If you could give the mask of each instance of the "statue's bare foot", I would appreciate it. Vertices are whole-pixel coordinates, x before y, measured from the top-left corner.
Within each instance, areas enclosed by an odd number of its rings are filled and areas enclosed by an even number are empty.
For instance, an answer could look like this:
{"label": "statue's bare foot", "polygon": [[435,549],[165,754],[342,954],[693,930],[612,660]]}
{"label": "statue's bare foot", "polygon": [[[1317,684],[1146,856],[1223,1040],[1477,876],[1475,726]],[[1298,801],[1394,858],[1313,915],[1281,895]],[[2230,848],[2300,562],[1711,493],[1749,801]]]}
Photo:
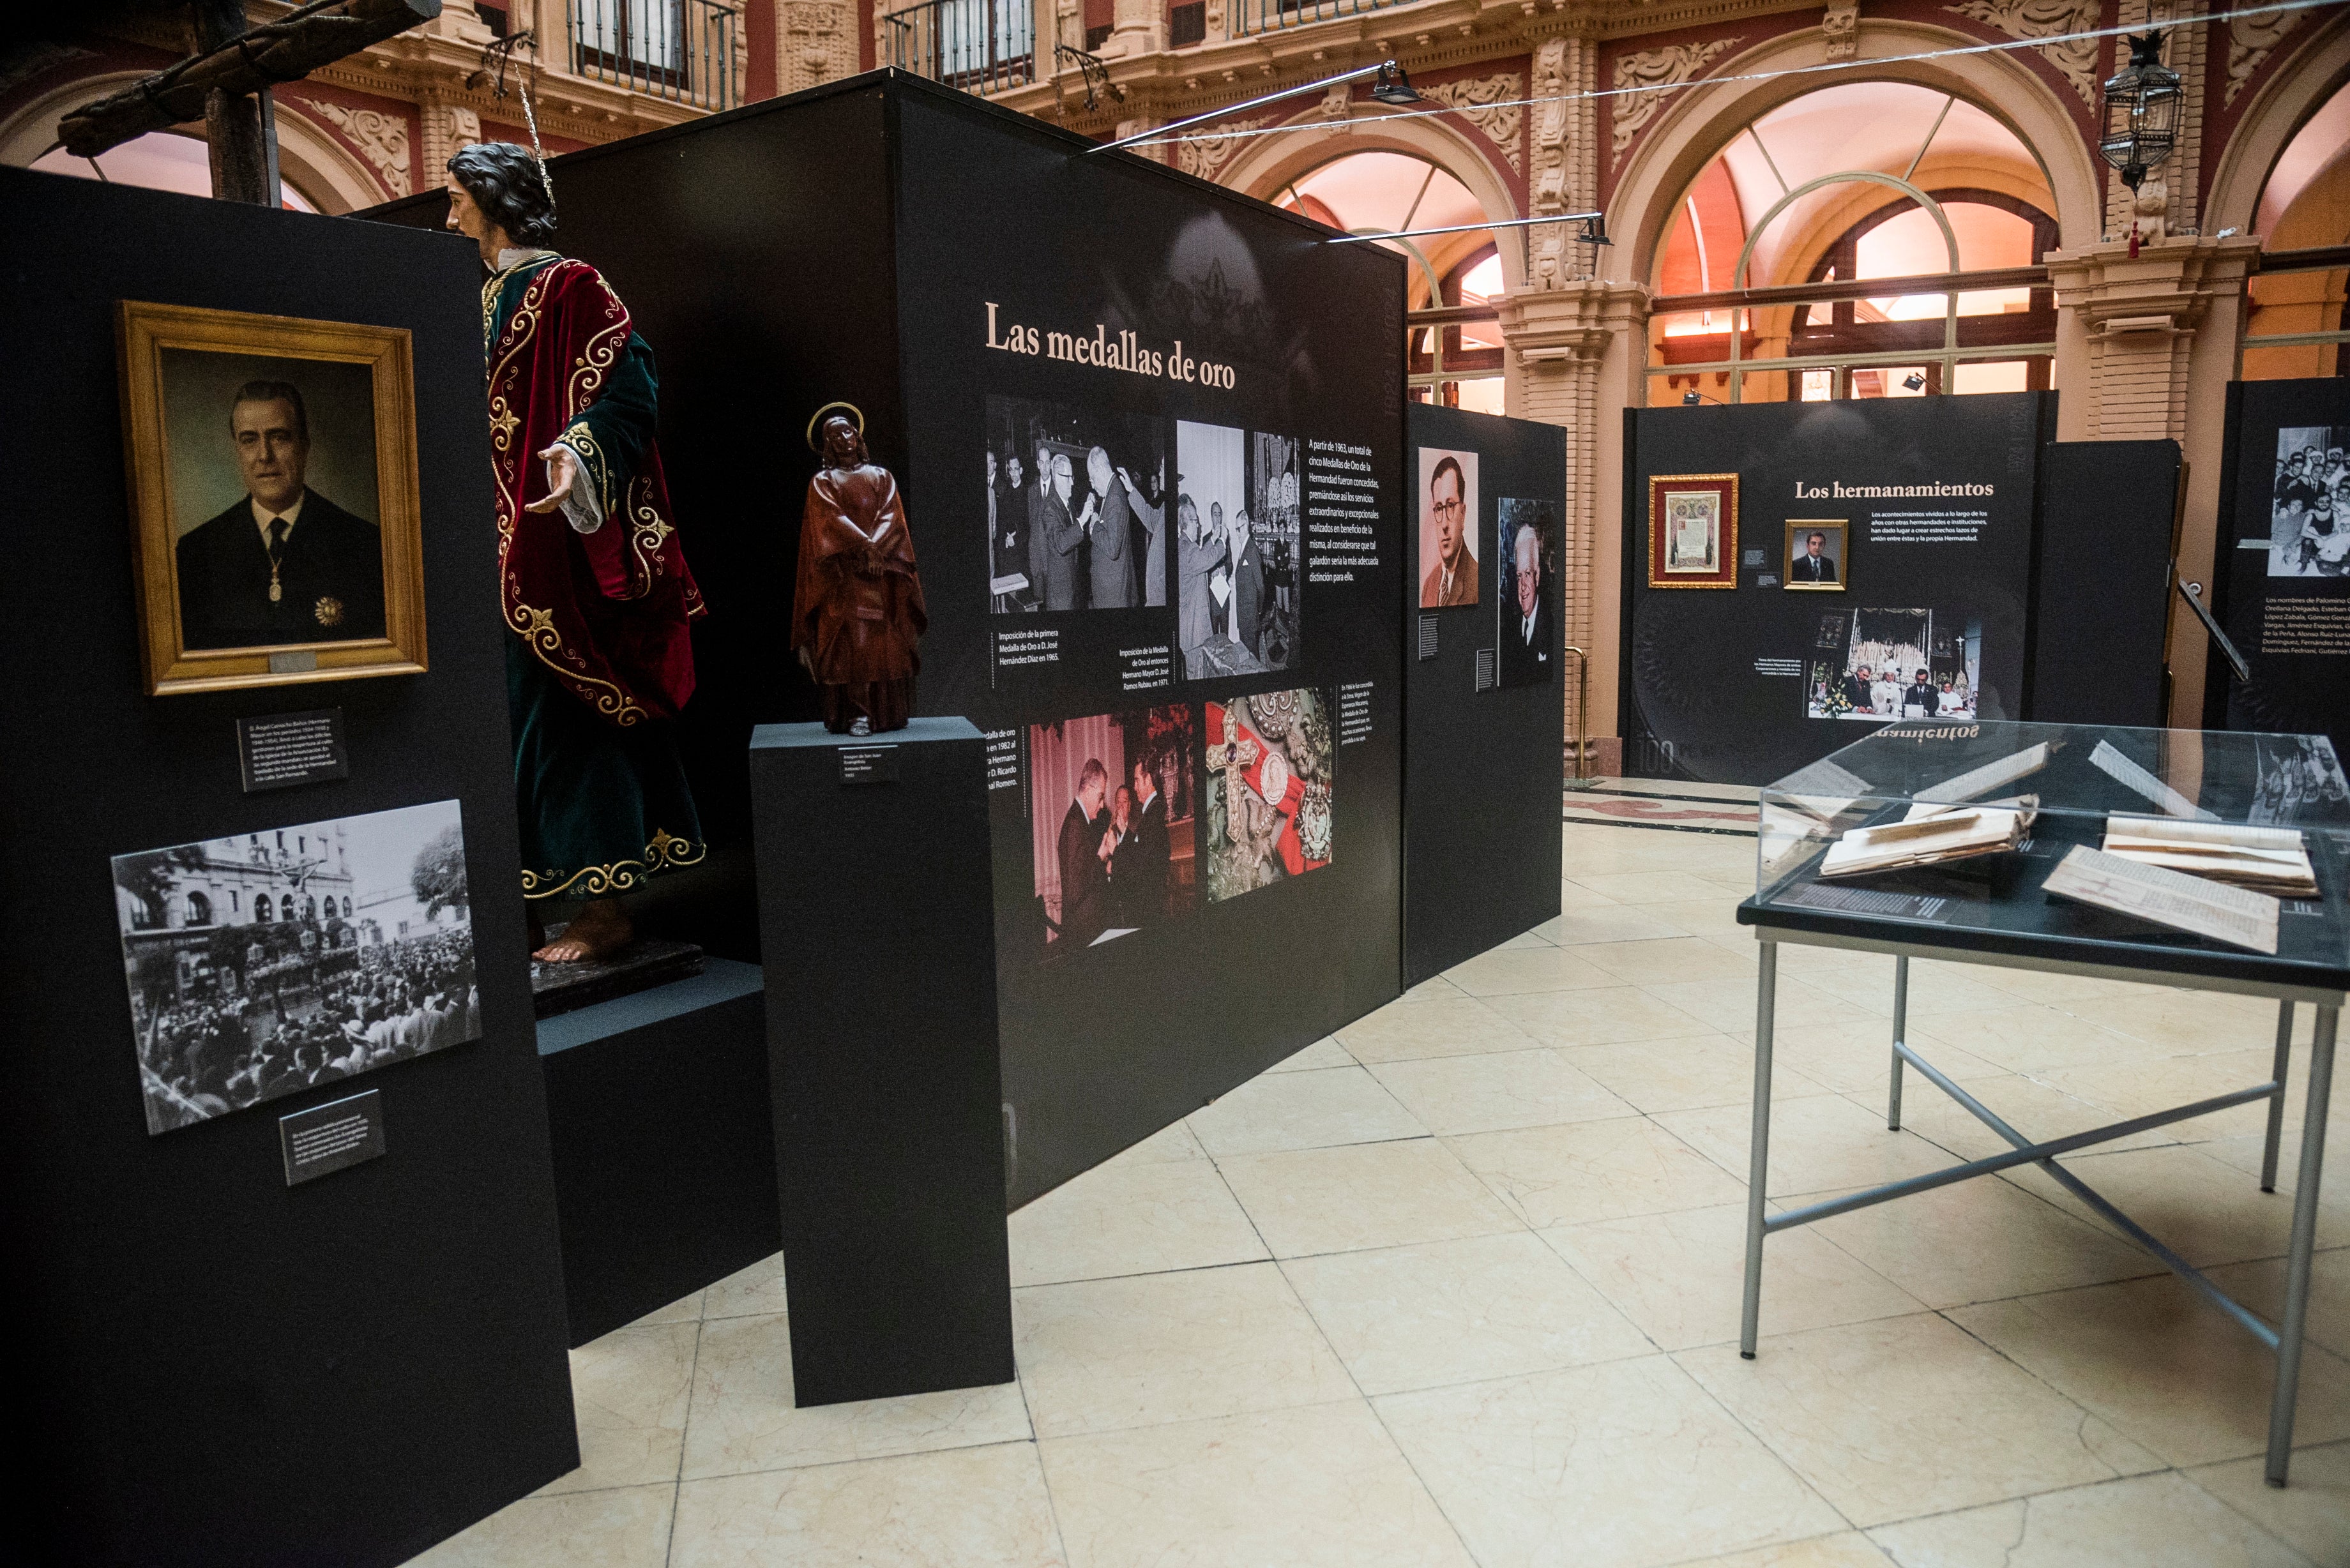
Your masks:
{"label": "statue's bare foot", "polygon": [[557,938],[536,950],[531,956],[541,962],[577,962],[598,961],[612,956],[634,940],[633,925],[617,899],[599,899],[588,902]]}

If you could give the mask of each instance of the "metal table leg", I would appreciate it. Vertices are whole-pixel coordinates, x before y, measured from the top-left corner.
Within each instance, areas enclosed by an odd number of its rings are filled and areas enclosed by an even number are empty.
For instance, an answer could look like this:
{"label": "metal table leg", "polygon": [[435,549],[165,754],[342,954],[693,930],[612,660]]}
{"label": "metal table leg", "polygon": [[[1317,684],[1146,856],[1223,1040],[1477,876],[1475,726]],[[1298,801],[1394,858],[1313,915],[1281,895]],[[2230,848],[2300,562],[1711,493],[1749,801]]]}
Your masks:
{"label": "metal table leg", "polygon": [[2270,1103],[2267,1118],[2266,1137],[2261,1179],[2261,1191],[2274,1192],[2284,1107],[2283,1087],[2287,1081],[2293,1022],[2294,1004],[2288,1001],[2281,1002],[2272,1078],[2279,1086],[2278,1094]]}
{"label": "metal table leg", "polygon": [[1741,1335],[1741,1356],[1752,1360],[1756,1355],[1765,1213],[1777,943],[1764,939],[1760,944],[1755,1041],[1753,1104],[1751,1136],[1747,1237]]}
{"label": "metal table leg", "polygon": [[[2316,1011],[2289,1255],[2287,1286],[2272,1408],[2265,1477],[2270,1486],[2283,1487],[2289,1467],[2306,1318],[2335,1040],[2339,1009],[2322,1005]],[[1750,1241],[1749,1299],[1752,1300],[1756,1259],[1755,1243]],[[2288,1033],[2281,1041],[2280,1051],[2290,1045]],[[2277,1105],[2272,1101],[2272,1130]]]}
{"label": "metal table leg", "polygon": [[1900,1130],[1904,1063],[1901,1049],[1906,1041],[1907,996],[1908,982],[1909,959],[1906,954],[1896,958],[1893,1026],[1893,1047],[1890,1072],[1887,1126],[1889,1130]]}

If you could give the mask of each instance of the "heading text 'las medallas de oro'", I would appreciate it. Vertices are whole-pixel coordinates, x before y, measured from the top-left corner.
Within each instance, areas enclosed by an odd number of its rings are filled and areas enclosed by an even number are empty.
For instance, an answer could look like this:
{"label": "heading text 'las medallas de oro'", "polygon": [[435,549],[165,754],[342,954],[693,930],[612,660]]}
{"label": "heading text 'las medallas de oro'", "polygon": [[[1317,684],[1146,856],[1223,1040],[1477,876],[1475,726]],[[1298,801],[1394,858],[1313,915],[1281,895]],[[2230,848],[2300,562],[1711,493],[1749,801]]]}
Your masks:
{"label": "heading text 'las medallas de oro'", "polygon": [[1113,338],[1104,324],[1095,323],[1090,337],[1015,324],[999,324],[997,302],[985,302],[987,348],[1051,358],[1227,390],[1235,387],[1236,374],[1231,366],[1200,360],[1185,354],[1180,338],[1165,352],[1145,348],[1133,331],[1121,329]]}

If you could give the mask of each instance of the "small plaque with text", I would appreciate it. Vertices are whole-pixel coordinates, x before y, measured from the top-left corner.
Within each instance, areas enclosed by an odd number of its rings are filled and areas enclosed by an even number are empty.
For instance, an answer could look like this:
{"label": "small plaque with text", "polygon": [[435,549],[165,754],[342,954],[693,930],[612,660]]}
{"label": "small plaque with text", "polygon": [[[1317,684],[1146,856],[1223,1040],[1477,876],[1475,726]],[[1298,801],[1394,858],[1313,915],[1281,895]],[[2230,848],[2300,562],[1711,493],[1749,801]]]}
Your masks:
{"label": "small plaque with text", "polygon": [[383,1156],[386,1150],[380,1092],[372,1090],[280,1117],[279,1123],[286,1181],[289,1187]]}
{"label": "small plaque with text", "polygon": [[898,778],[897,745],[847,746],[839,750],[840,783],[845,786],[895,782]]}
{"label": "small plaque with text", "polygon": [[245,794],[348,777],[341,708],[236,719],[240,773]]}

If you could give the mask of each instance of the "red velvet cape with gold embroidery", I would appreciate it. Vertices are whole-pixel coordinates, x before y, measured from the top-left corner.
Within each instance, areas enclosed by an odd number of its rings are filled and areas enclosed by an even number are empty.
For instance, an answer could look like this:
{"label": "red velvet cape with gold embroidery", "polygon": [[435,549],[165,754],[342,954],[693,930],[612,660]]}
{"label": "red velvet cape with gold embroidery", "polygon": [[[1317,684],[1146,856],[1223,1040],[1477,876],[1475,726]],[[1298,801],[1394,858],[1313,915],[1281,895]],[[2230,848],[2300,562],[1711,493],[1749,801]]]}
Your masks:
{"label": "red velvet cape with gold embroidery", "polygon": [[[705,608],[676,535],[654,434],[657,391],[650,349],[633,330],[629,311],[595,268],[574,259],[540,257],[492,276],[484,289],[484,319],[504,619],[536,659],[593,711],[619,727],[676,715],[695,688],[688,621]],[[560,509],[534,513],[525,508],[547,495],[544,452],[560,439],[578,452],[605,517],[597,532],[579,535]]]}

